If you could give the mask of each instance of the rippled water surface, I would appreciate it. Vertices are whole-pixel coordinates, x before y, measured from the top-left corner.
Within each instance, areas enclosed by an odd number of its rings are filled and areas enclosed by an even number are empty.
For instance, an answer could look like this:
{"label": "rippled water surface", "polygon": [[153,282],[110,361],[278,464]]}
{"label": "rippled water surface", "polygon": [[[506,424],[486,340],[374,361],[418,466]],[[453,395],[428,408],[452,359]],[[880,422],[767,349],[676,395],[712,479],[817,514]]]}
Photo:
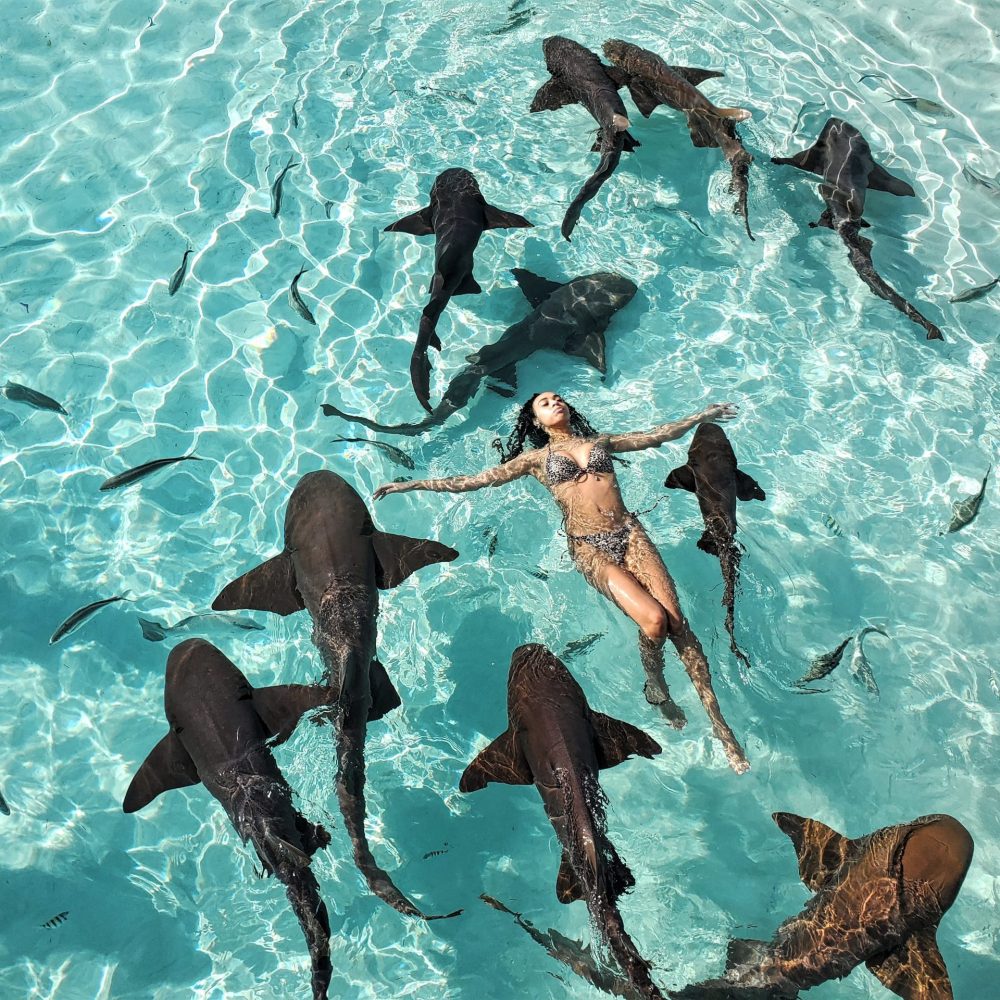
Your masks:
{"label": "rippled water surface", "polygon": [[[353,866],[333,795],[330,733],[307,725],[277,755],[308,816],[331,827],[334,842],[315,862],[335,933],[333,996],[439,998],[598,997],[477,896],[488,891],[541,926],[589,940],[585,908],[555,901],[558,848],[533,789],[496,786],[466,799],[456,780],[475,752],[502,730],[508,654],[521,641],[543,641],[556,650],[595,632],[604,636],[569,663],[597,709],[645,726],[665,747],[662,756],[604,772],[611,834],[639,883],[623,904],[626,923],[665,988],[718,973],[730,936],[767,936],[806,899],[790,845],[768,817],[777,808],[817,817],[853,836],[928,812],[955,813],[976,837],[976,860],[939,937],[959,1000],[994,996],[1000,972],[997,597],[999,498],[991,480],[977,521],[943,537],[954,500],[973,492],[997,453],[997,338],[1000,292],[963,305],[948,298],[1000,272],[1000,15],[991,3],[873,5],[856,2],[384,3],[26,2],[1,6],[0,199],[1,375],[61,400],[67,417],[0,398],[3,657],[0,663],[0,787],[12,811],[1,819],[0,995],[43,998],[307,997],[308,955],[279,884],[254,877],[252,856],[202,787],[173,792],[133,817],[120,804],[133,771],[165,730],[162,695],[165,654],[187,631],[146,642],[136,617],[171,623],[208,606],[222,584],[278,549],[286,497],[302,473],[326,466],[363,493],[405,472],[379,450],[330,440],[368,433],[319,413],[323,401],[385,421],[419,418],[406,369],[433,261],[430,242],[380,231],[425,203],[432,178],[447,165],[474,169],[489,202],[529,216],[537,228],[486,234],[476,257],[485,295],[455,299],[440,322],[433,398],[470,353],[527,312],[508,269],[522,265],[554,279],[615,267],[641,289],[610,326],[607,379],[564,355],[539,354],[520,367],[521,392],[559,388],[603,430],[640,429],[729,398],[742,406],[730,433],[742,466],[761,481],[769,500],[740,508],[745,555],[736,624],[756,669],[744,683],[723,632],[718,563],[695,548],[702,524],[691,496],[672,491],[646,517],[714,667],[718,694],[754,765],[743,778],[729,772],[679,665],[668,657],[673,689],[692,720],[682,734],[666,730],[643,701],[633,628],[572,571],[554,507],[535,482],[472,495],[391,496],[374,512],[382,529],[439,538],[462,551],[456,563],[427,569],[384,596],[379,648],[405,706],[369,730],[369,828],[377,858],[428,911],[467,907],[461,919],[427,925],[405,919],[369,896]],[[718,103],[749,107],[751,244],[734,215],[719,151],[692,148],[681,118],[665,109],[632,123],[641,145],[588,207],[570,245],[557,232],[567,202],[593,166],[591,120],[579,106],[531,116],[526,107],[546,75],[539,41],[557,32],[597,49],[607,37],[629,38],[682,64],[726,71],[703,88]],[[823,206],[807,175],[768,162],[809,145],[831,113],[859,126],[884,166],[913,182],[916,199],[871,194],[866,212],[879,270],[945,331],[938,344],[862,286],[833,232],[808,228]],[[263,632],[196,624],[259,685],[312,679],[320,672],[307,618],[256,615]],[[421,477],[477,470],[496,460],[489,442],[510,427],[513,404],[487,392],[437,432],[402,440]],[[882,695],[871,696],[844,664],[809,696],[790,687],[815,657],[867,623],[889,632],[865,643]],[[620,476],[630,509],[652,508],[688,443],[639,454]],[[156,457],[201,455],[124,492],[98,493],[104,478]],[[889,996],[865,970],[808,994],[822,999]],[[56,646],[47,637],[79,605],[128,592]],[[310,327],[289,307],[287,286],[304,263],[300,289],[319,323]],[[272,218],[269,186],[291,157],[280,215]],[[188,278],[172,298],[166,284],[190,246]],[[898,96],[935,101],[941,110],[919,111]]]}

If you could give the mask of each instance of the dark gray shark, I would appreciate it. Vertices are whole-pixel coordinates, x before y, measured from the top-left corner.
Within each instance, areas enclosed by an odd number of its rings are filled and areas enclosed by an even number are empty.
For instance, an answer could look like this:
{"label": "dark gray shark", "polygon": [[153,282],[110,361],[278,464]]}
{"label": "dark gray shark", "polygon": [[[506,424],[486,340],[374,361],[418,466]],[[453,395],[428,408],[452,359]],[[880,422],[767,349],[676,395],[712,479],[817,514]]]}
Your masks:
{"label": "dark gray shark", "polygon": [[543,40],[543,52],[551,77],[536,93],[530,107],[532,113],[554,109],[579,102],[599,124],[597,141],[591,150],[602,154],[598,167],[585,183],[568,208],[561,227],[562,236],[569,241],[585,204],[593,198],[618,165],[623,150],[631,152],[640,145],[628,131],[629,123],[626,110],[617,90],[625,80],[615,70],[602,64],[598,56],[575,41],[561,36],[552,36]]}
{"label": "dark gray shark", "polygon": [[861,228],[870,228],[863,216],[867,190],[883,191],[899,196],[914,196],[915,192],[907,182],[890,174],[874,161],[870,146],[858,130],[839,118],[830,118],[813,146],[791,157],[772,157],[772,163],[793,166],[824,178],[819,190],[827,206],[816,223],[809,223],[812,228],[827,227],[836,231],[848,248],[849,258],[858,275],[875,294],[889,302],[912,321],[927,330],[927,339],[943,339],[942,332],[883,280],[874,267],[871,256],[873,243],[860,233]]}
{"label": "dark gray shark", "polygon": [[436,331],[436,323],[453,295],[480,294],[482,289],[473,275],[474,252],[484,231],[492,229],[531,227],[531,223],[520,215],[499,209],[487,203],[473,174],[463,168],[450,168],[438,175],[432,187],[428,206],[386,227],[385,232],[403,232],[416,236],[435,235],[435,269],[429,290],[430,300],[423,311],[410,366],[411,381],[420,404],[430,412],[429,393],[430,363],[427,354],[428,345],[440,351],[441,343]]}
{"label": "dark gray shark", "polygon": [[706,529],[697,544],[700,549],[719,558],[724,582],[723,606],[726,610],[726,629],[730,636],[732,653],[746,666],[750,666],[749,661],[736,642],[734,634],[734,604],[742,549],[734,540],[737,528],[736,511],[737,500],[766,500],[766,495],[755,480],[738,469],[735,454],[723,429],[718,424],[701,424],[695,433],[689,449],[687,464],[672,471],[664,482],[664,487],[682,489],[696,494]]}
{"label": "dark gray shark", "polygon": [[467,405],[487,378],[494,378],[510,388],[489,386],[502,395],[511,396],[516,386],[516,365],[538,350],[548,349],[583,358],[603,375],[606,370],[606,349],[604,333],[614,314],[630,302],[638,287],[627,278],[608,271],[579,276],[566,283],[551,281],[523,269],[514,269],[512,273],[534,310],[522,320],[507,329],[496,343],[485,346],[467,358],[469,364],[451,381],[441,401],[426,418],[418,422],[393,425],[382,424],[364,417],[346,413],[329,404],[322,404],[324,414],[350,420],[376,431],[413,436],[442,423],[452,414]]}
{"label": "dark gray shark", "polygon": [[508,684],[508,729],[473,760],[460,779],[461,792],[477,791],[491,782],[535,784],[563,850],[556,890],[561,903],[584,898],[596,926],[633,986],[644,998],[663,998],[649,976],[650,967],[625,930],[616,900],[636,882],[606,834],[605,797],[598,780],[599,770],[617,765],[634,754],[650,758],[662,750],[655,741],[635,726],[592,711],[581,688],[563,663],[541,644],[519,646],[512,655]]}
{"label": "dark gray shark", "polygon": [[625,75],[627,87],[640,112],[648,118],[661,103],[685,114],[693,145],[697,147],[716,147],[722,150],[731,167],[731,190],[738,196],[734,212],[743,218],[748,237],[753,240],[747,213],[748,173],[752,158],[743,146],[735,129],[735,123],[750,118],[750,112],[743,109],[716,106],[697,89],[697,85],[708,79],[723,77],[721,72],[669,65],[654,53],[622,40],[612,39],[604,43],[603,52],[612,64]]}
{"label": "dark gray shark", "polygon": [[829,980],[843,978],[862,963],[891,991],[906,1000],[952,1000],[953,994],[946,967],[936,942],[936,926],[958,896],[972,858],[974,844],[964,825],[948,815],[929,815],[851,841],[820,822],[786,813],[774,813],[776,823],[792,840],[798,856],[800,877],[814,895],[800,914],[782,923],[771,942],[732,940],[724,976],[669,993],[677,1000],[790,1000],[801,992]]}
{"label": "dark gray shark", "polygon": [[133,778],[122,805],[126,814],[139,810],[164,791],[201,783],[221,803],[243,841],[250,841],[266,871],[281,880],[306,938],[312,962],[312,989],[315,1000],[327,997],[332,973],[329,948],[330,922],[309,862],[315,851],[329,844],[328,832],[304,818],[292,804],[292,793],[269,748],[288,740],[303,713],[327,705],[332,695],[327,687],[288,685],[254,689],[236,666],[216,648],[202,639],[189,639],[174,648],[167,659],[164,702],[170,732],[155,746]]}
{"label": "dark gray shark", "polygon": [[367,725],[402,704],[384,666],[375,657],[379,589],[393,588],[422,566],[457,558],[458,552],[437,542],[384,533],[376,529],[362,499],[346,481],[328,470],[304,475],[293,491],[286,512],[284,529],[285,547],[281,553],[230,583],[215,599],[212,610],[254,609],[288,615],[307,608],[313,620],[313,639],[325,666],[324,680],[334,694],[333,706],[338,762],[336,784],[339,803],[353,847],[355,862],[372,891],[400,912],[429,919],[397,889],[389,875],[376,864],[365,835],[364,752]]}

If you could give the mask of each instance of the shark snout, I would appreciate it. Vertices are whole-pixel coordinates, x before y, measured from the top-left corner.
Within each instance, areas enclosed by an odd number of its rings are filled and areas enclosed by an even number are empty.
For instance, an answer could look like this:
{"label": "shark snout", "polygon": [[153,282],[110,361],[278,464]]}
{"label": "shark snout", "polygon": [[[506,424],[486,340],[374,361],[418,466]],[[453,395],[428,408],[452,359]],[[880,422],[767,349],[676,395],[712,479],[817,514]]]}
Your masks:
{"label": "shark snout", "polygon": [[973,855],[974,846],[972,838],[967,829],[953,817],[942,815],[933,822],[922,826],[910,834],[906,842],[902,862],[904,877],[909,880],[927,883],[931,885],[943,910],[948,909],[954,901],[963,883]]}

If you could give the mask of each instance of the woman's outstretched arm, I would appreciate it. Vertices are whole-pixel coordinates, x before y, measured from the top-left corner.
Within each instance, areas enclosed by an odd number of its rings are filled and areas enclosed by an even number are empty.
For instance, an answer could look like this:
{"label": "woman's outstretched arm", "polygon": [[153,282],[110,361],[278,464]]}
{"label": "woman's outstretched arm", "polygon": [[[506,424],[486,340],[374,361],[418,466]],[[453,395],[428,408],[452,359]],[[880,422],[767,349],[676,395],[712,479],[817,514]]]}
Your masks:
{"label": "woman's outstretched arm", "polygon": [[477,474],[434,479],[409,481],[382,485],[373,494],[375,501],[393,493],[421,490],[457,493],[477,490],[482,488],[500,486],[534,472],[537,461],[538,452],[527,452],[510,461]]}
{"label": "woman's outstretched arm", "polygon": [[677,421],[666,423],[648,430],[609,436],[608,450],[614,452],[636,451],[659,446],[666,442],[680,438],[690,430],[701,423],[722,422],[736,418],[738,409],[732,402],[712,405],[699,413]]}

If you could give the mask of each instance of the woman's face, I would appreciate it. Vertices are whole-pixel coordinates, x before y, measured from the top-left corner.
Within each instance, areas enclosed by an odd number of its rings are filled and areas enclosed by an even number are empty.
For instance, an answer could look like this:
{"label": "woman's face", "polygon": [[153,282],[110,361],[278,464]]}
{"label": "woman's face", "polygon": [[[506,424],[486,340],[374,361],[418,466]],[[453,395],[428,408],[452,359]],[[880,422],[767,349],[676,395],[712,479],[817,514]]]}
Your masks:
{"label": "woman's face", "polygon": [[538,395],[533,404],[532,409],[536,423],[546,431],[565,428],[569,426],[569,408],[565,401],[555,392],[543,392]]}

